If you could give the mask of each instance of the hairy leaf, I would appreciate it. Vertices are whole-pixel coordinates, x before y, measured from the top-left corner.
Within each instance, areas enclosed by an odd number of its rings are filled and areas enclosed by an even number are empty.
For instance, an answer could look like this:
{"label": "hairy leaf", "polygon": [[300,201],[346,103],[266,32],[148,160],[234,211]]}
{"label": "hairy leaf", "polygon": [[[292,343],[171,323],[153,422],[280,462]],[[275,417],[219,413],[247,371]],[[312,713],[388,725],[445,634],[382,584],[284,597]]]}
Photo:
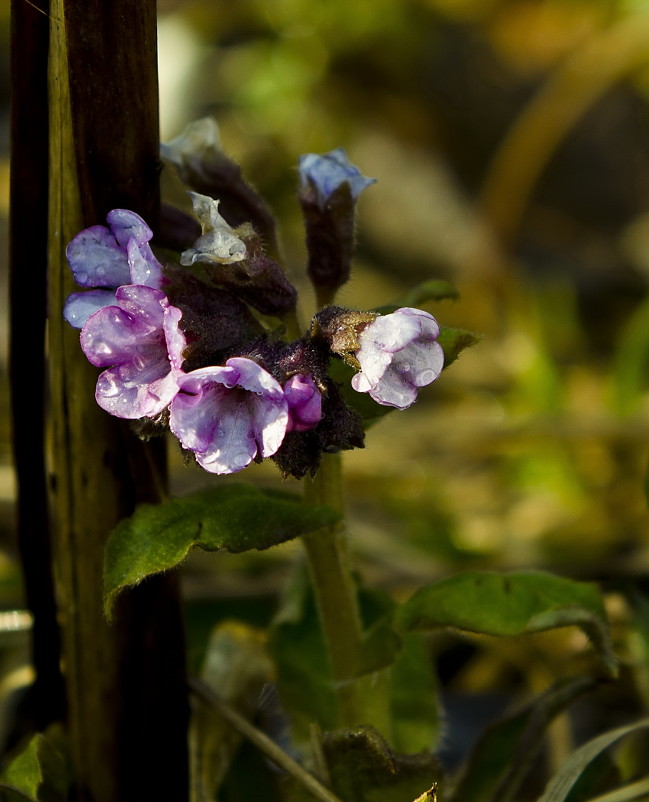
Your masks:
{"label": "hairy leaf", "polygon": [[467,330],[444,326],[440,326],[440,333],[438,340],[444,352],[444,369],[450,366],[458,357],[463,350],[479,343],[482,339],[482,335]]}
{"label": "hairy leaf", "polygon": [[423,282],[410,289],[399,301],[400,306],[418,307],[430,301],[453,300],[458,300],[460,296],[456,287],[451,283],[447,281],[438,279],[432,279]]}
{"label": "hairy leaf", "polygon": [[617,672],[604,608],[600,593],[594,584],[575,581],[541,572],[502,573],[482,572],[466,572],[420,589],[398,609],[395,621],[397,628],[406,631],[451,627],[466,631],[497,636],[514,636],[567,626],[578,626],[588,635],[602,660],[607,672],[612,675]]}
{"label": "hairy leaf", "polygon": [[440,301],[449,299],[454,300],[458,300],[460,296],[456,287],[451,283],[442,279],[430,279],[412,287],[408,290],[394,302],[388,305],[379,308],[375,310],[381,313],[386,314],[391,312],[398,308],[409,307],[419,308],[429,302],[434,301]]}
{"label": "hairy leaf", "polygon": [[360,726],[351,730],[345,730],[326,734],[323,743],[334,791],[343,799],[349,802],[402,802],[416,798],[442,776],[438,762],[433,755],[425,753],[406,755],[394,752],[380,734],[370,727]]}
{"label": "hairy leaf", "polygon": [[141,505],[132,516],[121,521],[111,534],[106,547],[104,571],[104,601],[106,613],[110,618],[115,597],[124,588],[138,583],[148,576],[170,569],[182,562],[192,548],[198,547],[208,551],[222,550],[234,553],[255,549],[263,550],[334,523],[340,518],[338,513],[326,507],[306,505],[298,496],[260,489],[246,484],[226,484],[157,505]]}

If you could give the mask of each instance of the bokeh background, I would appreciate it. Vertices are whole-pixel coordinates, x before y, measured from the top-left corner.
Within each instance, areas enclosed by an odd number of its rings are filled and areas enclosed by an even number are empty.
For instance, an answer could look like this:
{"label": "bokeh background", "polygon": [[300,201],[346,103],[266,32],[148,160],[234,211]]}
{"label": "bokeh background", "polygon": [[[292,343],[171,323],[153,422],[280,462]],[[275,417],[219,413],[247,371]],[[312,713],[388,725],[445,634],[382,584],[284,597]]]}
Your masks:
{"label": "bokeh background", "polygon": [[[484,335],[406,412],[388,415],[368,433],[366,449],[346,455],[350,525],[356,558],[365,581],[397,594],[463,569],[544,569],[604,583],[622,664],[633,678],[635,691],[626,697],[601,695],[599,713],[613,725],[648,702],[647,646],[620,591],[631,581],[640,590],[649,565],[648,516],[644,492],[649,436],[649,4],[638,0],[294,0],[159,0],[161,137],[168,141],[194,119],[209,115],[218,119],[223,147],[267,200],[277,216],[287,271],[303,291],[301,315],[305,327],[314,309],[304,275],[305,250],[296,192],[298,155],[342,146],[364,174],[378,179],[359,202],[356,264],[351,282],[340,292],[340,304],[368,308],[392,302],[419,281],[446,278],[458,288],[460,298],[426,307],[442,322]],[[586,645],[579,634],[563,632],[514,642],[438,636],[439,666],[448,707],[470,698],[473,719],[489,717],[564,673],[574,673]],[[267,621],[297,546],[255,556],[193,555],[186,566],[185,593],[204,629],[217,607]],[[7,379],[6,241],[8,192],[8,8],[0,3],[0,230],[2,238],[0,309],[0,576],[5,607],[21,605],[15,550]],[[213,481],[170,448],[173,489],[179,493]],[[252,466],[244,478],[288,487],[270,465]],[[471,734],[446,734],[449,762],[467,746]],[[564,754],[573,733],[559,722],[553,750]],[[186,203],[167,169],[162,179],[165,196]]]}

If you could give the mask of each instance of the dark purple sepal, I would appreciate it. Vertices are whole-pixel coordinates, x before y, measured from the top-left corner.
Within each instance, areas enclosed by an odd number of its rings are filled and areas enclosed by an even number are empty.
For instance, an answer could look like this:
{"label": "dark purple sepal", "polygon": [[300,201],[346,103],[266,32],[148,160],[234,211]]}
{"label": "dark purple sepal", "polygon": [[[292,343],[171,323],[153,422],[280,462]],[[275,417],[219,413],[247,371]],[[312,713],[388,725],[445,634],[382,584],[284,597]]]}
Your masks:
{"label": "dark purple sepal", "polygon": [[245,304],[226,290],[208,285],[182,269],[169,270],[170,283],[166,290],[171,302],[183,312],[183,330],[187,338],[187,345],[184,352],[186,372],[213,365],[223,364],[229,357],[246,353],[250,343],[259,340],[264,330]]}
{"label": "dark purple sepal", "polygon": [[227,265],[206,267],[212,282],[228,290],[262,314],[281,317],[295,309],[297,301],[297,291],[287,278],[282,268],[264,252],[262,241],[251,225],[245,224],[235,231],[246,246],[246,259]]}
{"label": "dark purple sepal", "polygon": [[359,414],[350,408],[344,400],[337,385],[327,379],[325,391],[322,397],[322,418],[315,428],[305,431],[288,431],[282,444],[272,458],[283,475],[300,479],[307,475],[315,475],[320,464],[322,453],[330,453],[364,447],[364,432],[362,420]]}
{"label": "dark purple sepal", "polygon": [[312,180],[308,179],[306,185],[300,189],[299,198],[304,220],[306,235],[306,245],[308,254],[307,271],[313,286],[317,289],[324,289],[331,295],[349,280],[354,243],[354,215],[355,203],[348,183],[343,183],[332,192],[323,208],[319,203],[317,190]]}

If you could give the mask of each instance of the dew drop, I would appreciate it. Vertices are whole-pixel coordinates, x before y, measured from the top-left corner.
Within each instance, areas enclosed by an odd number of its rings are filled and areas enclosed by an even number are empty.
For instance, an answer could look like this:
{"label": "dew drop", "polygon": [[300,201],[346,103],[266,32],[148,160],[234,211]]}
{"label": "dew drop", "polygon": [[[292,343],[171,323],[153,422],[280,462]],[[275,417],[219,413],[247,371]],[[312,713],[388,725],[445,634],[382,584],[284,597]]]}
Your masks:
{"label": "dew drop", "polygon": [[435,378],[435,372],[429,369],[427,370],[421,371],[417,377],[417,381],[420,386],[424,386],[433,382]]}
{"label": "dew drop", "polygon": [[88,275],[86,271],[77,271],[75,278],[78,284],[82,285],[86,283],[88,279]]}
{"label": "dew drop", "polygon": [[112,398],[120,394],[120,388],[114,379],[107,377],[99,381],[98,388],[97,388],[100,395],[105,398]]}

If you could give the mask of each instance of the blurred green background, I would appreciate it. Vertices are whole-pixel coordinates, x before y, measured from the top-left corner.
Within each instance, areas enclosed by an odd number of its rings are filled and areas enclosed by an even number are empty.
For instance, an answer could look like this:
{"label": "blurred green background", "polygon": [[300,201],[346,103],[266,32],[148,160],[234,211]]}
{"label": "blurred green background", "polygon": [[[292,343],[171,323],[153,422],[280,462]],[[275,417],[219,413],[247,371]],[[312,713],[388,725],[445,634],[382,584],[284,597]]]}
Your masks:
{"label": "blurred green background", "polygon": [[[408,412],[390,414],[368,433],[366,450],[346,454],[351,533],[360,569],[367,582],[399,594],[464,568],[544,568],[580,578],[600,579],[613,591],[629,577],[640,579],[649,569],[648,517],[644,493],[649,427],[649,3],[617,0],[327,0],[159,0],[161,135],[167,141],[198,117],[214,115],[220,126],[223,149],[238,161],[277,215],[288,273],[303,290],[301,315],[305,327],[314,309],[304,275],[305,252],[296,193],[298,155],[344,147],[364,174],[379,179],[359,201],[357,264],[351,281],[340,293],[340,304],[368,308],[393,301],[415,283],[442,277],[456,284],[461,298],[427,307],[443,322],[484,334]],[[191,556],[184,586],[189,600],[272,598],[286,574],[295,545],[252,557]],[[524,668],[528,689],[537,690],[564,670],[563,661],[583,649],[581,637],[570,631],[515,644],[482,644],[489,661],[464,661],[458,688],[476,692]],[[5,577],[7,605],[21,603],[17,594],[7,382],[7,275],[3,257],[0,299],[0,536],[0,578]],[[0,231],[5,251],[8,204],[8,9],[0,5]],[[626,625],[631,613],[618,594],[610,592],[609,605],[623,658],[631,665],[644,646],[632,643]],[[171,445],[172,483],[176,493],[214,481],[195,467],[186,467]],[[266,484],[281,483],[272,464],[251,467],[242,477]],[[165,174],[162,186],[170,198],[177,197],[178,186]],[[639,685],[649,688],[645,663]]]}

